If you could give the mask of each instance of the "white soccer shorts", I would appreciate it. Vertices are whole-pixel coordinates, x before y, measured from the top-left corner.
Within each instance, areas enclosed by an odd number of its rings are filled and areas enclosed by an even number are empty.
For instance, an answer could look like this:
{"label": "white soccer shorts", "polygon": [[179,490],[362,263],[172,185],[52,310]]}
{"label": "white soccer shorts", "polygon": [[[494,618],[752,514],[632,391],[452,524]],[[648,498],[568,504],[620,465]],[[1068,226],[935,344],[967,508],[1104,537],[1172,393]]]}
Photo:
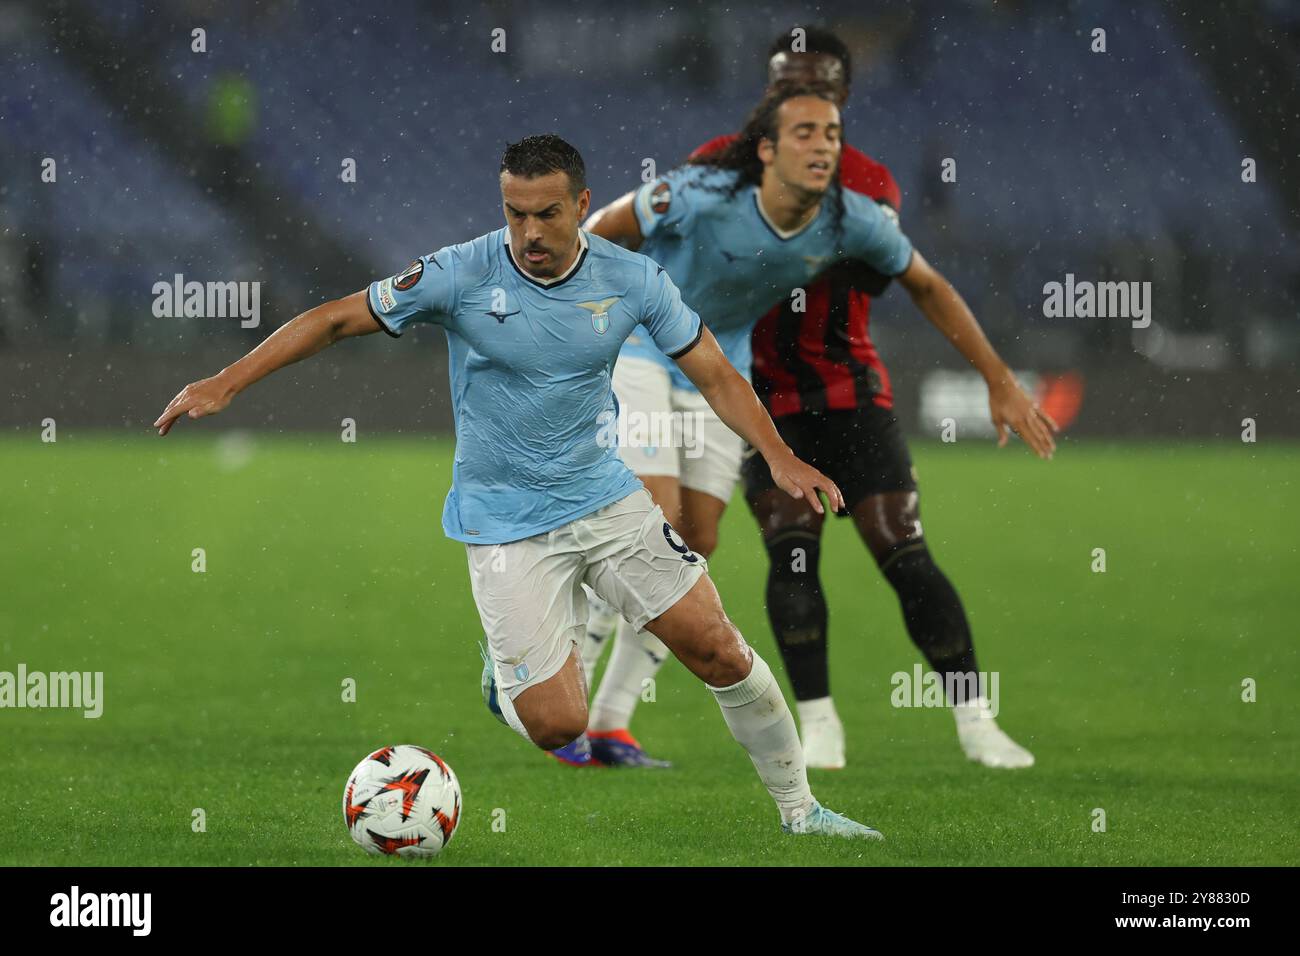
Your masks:
{"label": "white soccer shorts", "polygon": [[644,488],[551,532],[504,544],[466,544],[471,585],[495,667],[498,689],[513,699],[526,688],[547,681],[559,671],[585,634],[589,612],[584,582],[637,630],[675,605],[707,571],[706,559],[690,551]]}
{"label": "white soccer shorts", "polygon": [[729,502],[739,477],[744,441],[724,424],[700,393],[672,387],[669,370],[649,360],[623,357],[617,360],[611,380],[620,406],[619,455],[637,476],[667,476],[677,478],[683,486]]}

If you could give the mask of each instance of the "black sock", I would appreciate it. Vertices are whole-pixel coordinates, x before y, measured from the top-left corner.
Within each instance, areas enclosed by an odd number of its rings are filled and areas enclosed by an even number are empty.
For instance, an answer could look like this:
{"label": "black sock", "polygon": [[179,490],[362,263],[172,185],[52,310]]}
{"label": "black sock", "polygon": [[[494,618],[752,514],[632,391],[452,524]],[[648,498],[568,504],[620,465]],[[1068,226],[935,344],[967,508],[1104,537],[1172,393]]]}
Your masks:
{"label": "black sock", "polygon": [[809,700],[830,696],[826,629],[828,615],[819,577],[820,537],[804,530],[787,530],[775,534],[766,544],[770,560],[766,594],[768,615],[796,700]]}
{"label": "black sock", "polygon": [[964,702],[969,687],[977,694],[984,692],[978,681],[978,672],[968,621],[958,595],[949,580],[933,561],[923,537],[899,543],[879,560],[881,571],[897,593],[909,635],[934,671],[942,675],[952,703]]}

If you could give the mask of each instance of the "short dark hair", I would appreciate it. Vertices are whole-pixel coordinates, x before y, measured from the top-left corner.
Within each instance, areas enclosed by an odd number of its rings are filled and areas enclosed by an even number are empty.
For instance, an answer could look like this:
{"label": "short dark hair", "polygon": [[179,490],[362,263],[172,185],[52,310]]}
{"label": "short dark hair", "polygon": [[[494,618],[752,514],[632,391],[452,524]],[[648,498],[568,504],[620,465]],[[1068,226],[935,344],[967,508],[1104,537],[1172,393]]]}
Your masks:
{"label": "short dark hair", "polygon": [[[812,26],[800,28],[804,30],[804,53],[833,55],[839,59],[843,68],[845,88],[849,87],[851,80],[851,54],[846,44],[832,31],[822,27]],[[780,52],[791,53],[793,40],[789,31],[779,34],[768,50],[767,61]]]}
{"label": "short dark hair", "polygon": [[577,196],[587,187],[584,161],[577,149],[554,133],[528,136],[516,143],[508,144],[502,158],[500,171],[529,178],[547,175],[554,172],[563,172],[568,176],[572,195]]}

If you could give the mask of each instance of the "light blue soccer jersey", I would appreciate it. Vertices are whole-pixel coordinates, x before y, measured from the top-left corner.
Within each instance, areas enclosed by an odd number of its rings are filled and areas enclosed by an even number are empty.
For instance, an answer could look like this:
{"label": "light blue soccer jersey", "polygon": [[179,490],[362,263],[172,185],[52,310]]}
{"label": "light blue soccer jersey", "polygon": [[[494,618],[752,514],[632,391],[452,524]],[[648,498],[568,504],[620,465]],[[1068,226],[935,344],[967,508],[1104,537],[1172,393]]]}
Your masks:
{"label": "light blue soccer jersey", "polygon": [[452,486],[444,505],[443,529],[450,538],[471,543],[504,543],[550,531],[636,491],[641,483],[621,461],[614,436],[618,407],[611,388],[611,370],[624,341],[639,324],[661,352],[681,356],[699,341],[703,327],[698,315],[685,305],[675,285],[656,263],[596,236],[580,233],[581,252],[569,271],[548,283],[525,274],[507,249],[508,233],[505,228],[420,258],[399,275],[370,284],[366,293],[370,310],[383,329],[396,337],[412,322],[436,323],[445,329],[449,347],[450,382],[457,437]]}
{"label": "light blue soccer jersey", "polygon": [[[843,260],[862,260],[887,277],[903,273],[911,261],[912,245],[898,227],[870,198],[843,189],[844,212],[841,235],[836,236],[829,202],[823,202],[816,218],[795,233],[782,233],[771,224],[759,206],[757,186],[745,186],[733,195],[728,187],[736,181],[737,173],[708,166],[684,166],[639,188],[633,204],[644,240],[638,250],[663,266],[679,289],[685,302],[699,313],[732,364],[748,379],[752,362],[751,333],[758,320],[776,303],[789,298],[796,288],[804,288],[829,267]],[[652,360],[671,370],[673,387],[695,390],[686,376],[654,346],[653,337],[639,328],[623,347],[622,355]]]}

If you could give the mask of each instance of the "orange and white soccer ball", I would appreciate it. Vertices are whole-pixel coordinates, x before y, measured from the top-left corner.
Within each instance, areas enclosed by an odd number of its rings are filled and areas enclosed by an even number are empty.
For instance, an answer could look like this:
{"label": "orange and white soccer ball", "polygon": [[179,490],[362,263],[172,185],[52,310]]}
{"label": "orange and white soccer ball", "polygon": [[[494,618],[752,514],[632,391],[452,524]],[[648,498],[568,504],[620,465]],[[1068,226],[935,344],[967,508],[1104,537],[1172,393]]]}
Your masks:
{"label": "orange and white soccer ball", "polygon": [[413,858],[433,858],[449,843],[458,825],[461,807],[461,791],[456,775],[445,761],[429,749],[413,745],[385,746],[365,757],[349,776],[343,799],[344,820],[352,837],[366,852]]}

